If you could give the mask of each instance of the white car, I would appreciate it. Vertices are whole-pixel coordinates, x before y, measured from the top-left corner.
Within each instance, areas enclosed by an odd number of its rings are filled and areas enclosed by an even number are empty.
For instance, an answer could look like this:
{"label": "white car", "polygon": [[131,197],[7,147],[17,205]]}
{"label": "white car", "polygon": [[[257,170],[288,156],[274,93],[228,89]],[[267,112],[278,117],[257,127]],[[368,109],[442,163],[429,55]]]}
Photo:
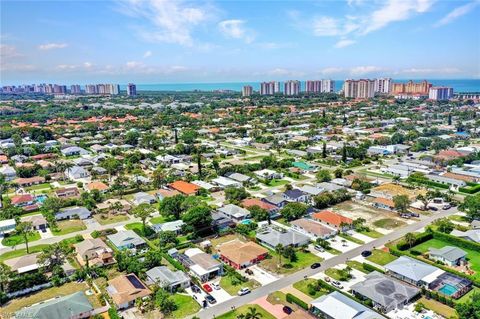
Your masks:
{"label": "white car", "polygon": [[218,282],[214,283],[209,284],[216,290],[220,290],[221,288]]}
{"label": "white car", "polygon": [[343,289],[343,287],[340,282],[335,280],[336,281],[332,281],[331,284],[335,287],[339,289]]}
{"label": "white car", "polygon": [[238,291],[238,295],[241,296],[245,295],[251,292],[249,288],[243,288]]}

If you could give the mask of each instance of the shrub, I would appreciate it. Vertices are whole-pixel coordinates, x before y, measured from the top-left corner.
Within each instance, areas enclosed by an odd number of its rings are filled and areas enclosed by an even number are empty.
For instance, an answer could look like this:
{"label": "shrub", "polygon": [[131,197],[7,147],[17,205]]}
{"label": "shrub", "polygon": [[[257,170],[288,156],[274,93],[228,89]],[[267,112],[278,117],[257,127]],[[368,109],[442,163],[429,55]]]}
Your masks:
{"label": "shrub", "polygon": [[310,309],[309,308],[308,304],[302,300],[295,296],[289,293],[287,293],[286,296],[286,301],[297,305],[306,310]]}
{"label": "shrub", "polygon": [[371,272],[376,271],[380,273],[384,273],[384,271],[379,268],[376,267],[368,263],[365,263],[365,261],[362,265],[363,267],[366,271]]}

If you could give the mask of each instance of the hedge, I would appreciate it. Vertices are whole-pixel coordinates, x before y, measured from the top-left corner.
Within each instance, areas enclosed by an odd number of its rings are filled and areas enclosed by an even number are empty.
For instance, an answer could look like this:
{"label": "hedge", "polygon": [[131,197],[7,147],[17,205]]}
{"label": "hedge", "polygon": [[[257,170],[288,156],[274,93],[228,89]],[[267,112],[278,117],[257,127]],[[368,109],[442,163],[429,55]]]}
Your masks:
{"label": "hedge", "polygon": [[476,184],[478,185],[465,187],[460,187],[459,190],[461,192],[469,194],[474,194],[480,191],[480,184]]}
{"label": "hedge", "polygon": [[409,249],[412,247],[416,246],[433,238],[433,233],[431,232],[424,232],[424,233],[416,235],[416,239],[410,248],[410,245],[403,240],[396,245],[397,249],[404,251]]}
{"label": "hedge", "polygon": [[295,296],[289,293],[287,293],[286,296],[286,301],[297,305],[306,310],[310,309],[309,308],[308,304],[302,300]]}
{"label": "hedge", "polygon": [[185,267],[179,262],[173,258],[169,255],[165,253],[164,252],[163,256],[169,263],[177,269],[181,271],[186,272],[187,271]]}
{"label": "hedge", "polygon": [[439,231],[434,231],[433,233],[433,237],[447,242],[455,245],[456,246],[467,249],[476,251],[480,251],[480,244],[473,241],[466,240],[455,236],[444,233],[438,232]]}
{"label": "hedge", "polygon": [[368,263],[364,262],[363,263],[362,265],[363,267],[366,271],[371,272],[376,271],[380,273],[384,273],[384,271]]}
{"label": "hedge", "polygon": [[410,176],[409,176],[407,180],[408,181],[414,183],[422,184],[424,185],[431,186],[444,189],[449,189],[449,185],[444,184],[427,179],[417,178]]}

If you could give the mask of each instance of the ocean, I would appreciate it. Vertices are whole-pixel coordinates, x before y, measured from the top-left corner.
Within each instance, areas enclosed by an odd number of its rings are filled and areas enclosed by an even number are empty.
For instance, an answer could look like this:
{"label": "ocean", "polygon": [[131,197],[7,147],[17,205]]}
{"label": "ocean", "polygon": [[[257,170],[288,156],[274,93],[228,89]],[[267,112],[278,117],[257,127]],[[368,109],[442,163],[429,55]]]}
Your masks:
{"label": "ocean", "polygon": [[[257,92],[260,88],[260,82],[221,82],[217,83],[170,83],[148,84],[137,84],[137,91],[191,91],[198,90],[203,91],[226,90],[241,91],[244,85],[251,85]],[[480,92],[480,79],[426,79],[435,86],[442,86],[453,87],[454,92]],[[335,80],[335,90],[338,91],[342,88],[344,80]],[[406,82],[409,80],[402,80],[393,80],[396,82]],[[126,90],[126,85],[121,85],[121,90]],[[304,87],[304,81],[302,81],[302,90]]]}

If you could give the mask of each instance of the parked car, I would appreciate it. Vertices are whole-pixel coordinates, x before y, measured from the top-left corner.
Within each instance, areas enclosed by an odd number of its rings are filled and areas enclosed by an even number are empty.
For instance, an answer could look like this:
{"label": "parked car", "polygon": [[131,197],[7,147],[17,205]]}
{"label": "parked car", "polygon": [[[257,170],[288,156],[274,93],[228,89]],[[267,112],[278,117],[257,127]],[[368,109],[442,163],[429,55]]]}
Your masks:
{"label": "parked car", "polygon": [[215,304],[217,302],[215,298],[213,296],[209,295],[208,296],[207,294],[206,299],[209,304]]}
{"label": "parked car", "polygon": [[320,267],[322,265],[319,263],[314,263],[311,265],[311,269],[316,269]]}
{"label": "parked car", "polygon": [[209,293],[213,291],[212,287],[208,284],[205,284],[201,287],[203,287],[205,291]]}
{"label": "parked car", "polygon": [[314,245],[314,249],[320,252],[324,252],[325,250],[322,246],[318,245]]}
{"label": "parked car", "polygon": [[245,295],[251,292],[249,288],[243,288],[238,291],[238,295],[241,296]]}
{"label": "parked car", "polygon": [[200,293],[201,291],[201,289],[196,285],[192,285],[191,288],[194,293]]}
{"label": "parked car", "polygon": [[247,274],[252,275],[253,275],[253,271],[251,269],[247,268],[245,271]]}
{"label": "parked car", "polygon": [[438,208],[434,206],[428,206],[429,209],[433,211],[438,211]]}
{"label": "parked car", "polygon": [[447,203],[448,204],[443,205],[443,210],[447,210],[451,208],[451,205]]}
{"label": "parked car", "polygon": [[284,313],[289,314],[291,314],[293,312],[292,308],[291,308],[288,306],[284,306],[282,309]]}
{"label": "parked car", "polygon": [[367,257],[373,254],[372,253],[372,252],[368,250],[364,250],[366,251],[362,251],[361,254],[363,257]]}
{"label": "parked car", "polygon": [[217,282],[215,283],[211,283],[210,285],[216,290],[220,290],[221,288],[219,283]]}
{"label": "parked car", "polygon": [[332,285],[337,288],[339,289],[343,289],[343,287],[340,282],[335,280],[336,281],[332,281]]}

